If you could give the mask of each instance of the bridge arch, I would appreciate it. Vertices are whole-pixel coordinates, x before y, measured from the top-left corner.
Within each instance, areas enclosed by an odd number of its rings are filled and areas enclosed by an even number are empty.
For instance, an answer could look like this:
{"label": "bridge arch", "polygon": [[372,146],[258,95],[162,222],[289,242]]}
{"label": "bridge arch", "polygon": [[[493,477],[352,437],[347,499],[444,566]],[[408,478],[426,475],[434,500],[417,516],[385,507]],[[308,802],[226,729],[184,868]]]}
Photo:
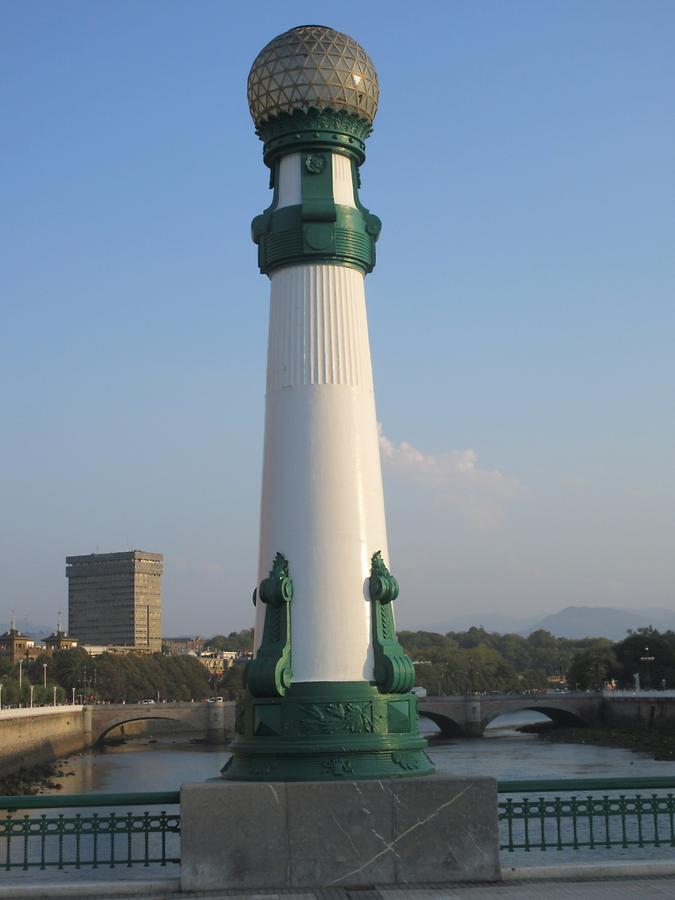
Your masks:
{"label": "bridge arch", "polygon": [[110,721],[98,727],[92,737],[93,745],[99,745],[111,731],[117,728],[133,722],[142,721],[170,721],[177,725],[188,729],[196,734],[200,734],[203,729],[196,727],[193,723],[188,721],[183,717],[166,714],[151,714],[139,712],[120,717],[114,721]]}
{"label": "bridge arch", "polygon": [[463,728],[453,719],[445,715],[442,715],[436,712],[431,712],[427,710],[419,709],[419,716],[424,717],[428,719],[438,726],[443,736],[462,736],[464,732]]}
{"label": "bridge arch", "polygon": [[220,710],[212,709],[217,704],[199,703],[165,704],[154,705],[116,704],[104,704],[91,707],[91,744],[98,744],[106,734],[116,727],[131,722],[145,720],[163,720],[186,726],[198,733],[208,736],[210,728],[223,730],[225,723],[222,719],[225,713],[224,704],[219,704]]}
{"label": "bridge arch", "polygon": [[482,718],[482,724],[483,728],[500,716],[516,712],[536,712],[546,716],[556,725],[571,727],[588,727],[588,722],[583,716],[576,712],[562,707],[549,705],[535,702],[516,707],[511,707],[507,710],[497,710],[491,715]]}

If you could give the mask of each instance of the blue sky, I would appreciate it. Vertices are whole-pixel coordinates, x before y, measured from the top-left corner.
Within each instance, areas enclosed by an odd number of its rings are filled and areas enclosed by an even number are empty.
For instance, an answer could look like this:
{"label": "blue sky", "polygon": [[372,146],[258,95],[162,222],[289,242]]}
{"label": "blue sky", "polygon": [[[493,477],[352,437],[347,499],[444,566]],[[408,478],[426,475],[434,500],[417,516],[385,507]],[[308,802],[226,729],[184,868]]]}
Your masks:
{"label": "blue sky", "polygon": [[249,625],[257,549],[268,284],[258,273],[248,222],[268,204],[267,176],[246,106],[245,81],[252,60],[268,39],[294,25],[318,21],[353,35],[371,54],[380,75],[381,102],[363,173],[362,200],[384,220],[377,265],[367,287],[392,563],[402,586],[397,619],[403,627],[444,626],[460,613],[543,614],[567,605],[675,608],[674,215],[675,211],[674,6],[671,2],[558,2],[314,3],[130,2],[19,2],[0,5],[0,349],[2,416],[0,507],[0,618],[51,624],[66,605],[65,554],[142,548],[165,553],[164,632],[225,632]]}

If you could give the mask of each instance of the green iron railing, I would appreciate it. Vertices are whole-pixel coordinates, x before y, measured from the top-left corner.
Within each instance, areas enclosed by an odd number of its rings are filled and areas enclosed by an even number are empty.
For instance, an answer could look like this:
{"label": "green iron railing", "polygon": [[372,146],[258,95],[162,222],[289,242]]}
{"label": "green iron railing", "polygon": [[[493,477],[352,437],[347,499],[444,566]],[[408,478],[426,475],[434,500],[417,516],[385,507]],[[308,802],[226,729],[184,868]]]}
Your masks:
{"label": "green iron railing", "polygon": [[[502,851],[567,850],[675,846],[675,797],[672,792],[663,793],[675,787],[675,778],[655,778],[628,779],[612,778],[600,779],[523,781],[498,781],[498,794],[522,794],[516,799],[510,796],[498,801]],[[639,791],[630,796],[627,791]]]}
{"label": "green iron railing", "polygon": [[[180,864],[180,812],[167,812],[165,807],[178,806],[181,795],[177,792],[19,796],[0,796],[0,808],[8,812],[0,822],[0,868],[9,869],[140,866]],[[610,779],[498,781],[501,851],[594,850],[617,848],[675,847],[675,778],[648,778],[626,779]],[[55,815],[29,815],[28,810],[59,810]]]}
{"label": "green iron railing", "polygon": [[[180,813],[167,813],[162,807],[157,811],[127,811],[123,813],[112,811],[60,813],[53,815],[29,816],[24,810],[47,809],[81,809],[95,806],[100,809],[126,807],[159,807],[180,804],[180,792],[154,792],[119,794],[77,794],[66,796],[0,796],[0,809],[7,810],[7,816],[0,823],[0,866],[6,870],[55,867],[59,869],[90,867],[142,866],[180,864]],[[18,810],[25,814],[16,816]]]}

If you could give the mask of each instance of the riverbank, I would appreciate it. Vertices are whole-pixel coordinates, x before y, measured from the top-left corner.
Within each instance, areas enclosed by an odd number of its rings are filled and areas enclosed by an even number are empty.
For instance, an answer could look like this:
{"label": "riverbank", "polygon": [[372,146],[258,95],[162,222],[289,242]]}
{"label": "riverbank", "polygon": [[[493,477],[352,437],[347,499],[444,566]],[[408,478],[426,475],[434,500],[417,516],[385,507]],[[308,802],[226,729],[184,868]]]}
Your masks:
{"label": "riverbank", "polygon": [[22,767],[0,778],[0,796],[32,795],[61,790],[64,786],[54,779],[61,779],[75,774],[69,766],[67,759],[51,763],[46,763],[32,766]]}
{"label": "riverbank", "polygon": [[550,743],[585,744],[618,748],[650,754],[655,761],[675,761],[675,733],[648,731],[640,732],[614,728],[595,728],[561,727],[551,723],[537,723],[523,726],[518,729],[521,733],[536,734],[540,740]]}

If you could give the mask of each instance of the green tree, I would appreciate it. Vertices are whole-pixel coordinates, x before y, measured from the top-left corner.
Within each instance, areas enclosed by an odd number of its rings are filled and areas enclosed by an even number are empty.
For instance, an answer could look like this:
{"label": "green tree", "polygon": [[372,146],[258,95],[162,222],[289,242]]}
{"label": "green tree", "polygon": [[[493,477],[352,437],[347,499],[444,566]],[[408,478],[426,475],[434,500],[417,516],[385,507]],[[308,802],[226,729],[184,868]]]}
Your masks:
{"label": "green tree", "polygon": [[620,669],[613,642],[603,638],[594,640],[592,645],[581,651],[574,656],[569,669],[568,683],[572,689],[578,688],[582,690],[600,690],[609,681],[616,677]]}
{"label": "green tree", "polygon": [[622,670],[621,675],[622,684],[627,687],[632,687],[634,674],[639,674],[641,686],[645,689],[666,686],[675,686],[675,649],[670,639],[652,628],[643,628],[631,634],[616,646],[616,655]]}
{"label": "green tree", "polygon": [[231,632],[228,636],[220,635],[215,635],[206,642],[205,648],[221,651],[235,651],[250,652],[253,648],[254,630],[250,628],[237,632]]}

